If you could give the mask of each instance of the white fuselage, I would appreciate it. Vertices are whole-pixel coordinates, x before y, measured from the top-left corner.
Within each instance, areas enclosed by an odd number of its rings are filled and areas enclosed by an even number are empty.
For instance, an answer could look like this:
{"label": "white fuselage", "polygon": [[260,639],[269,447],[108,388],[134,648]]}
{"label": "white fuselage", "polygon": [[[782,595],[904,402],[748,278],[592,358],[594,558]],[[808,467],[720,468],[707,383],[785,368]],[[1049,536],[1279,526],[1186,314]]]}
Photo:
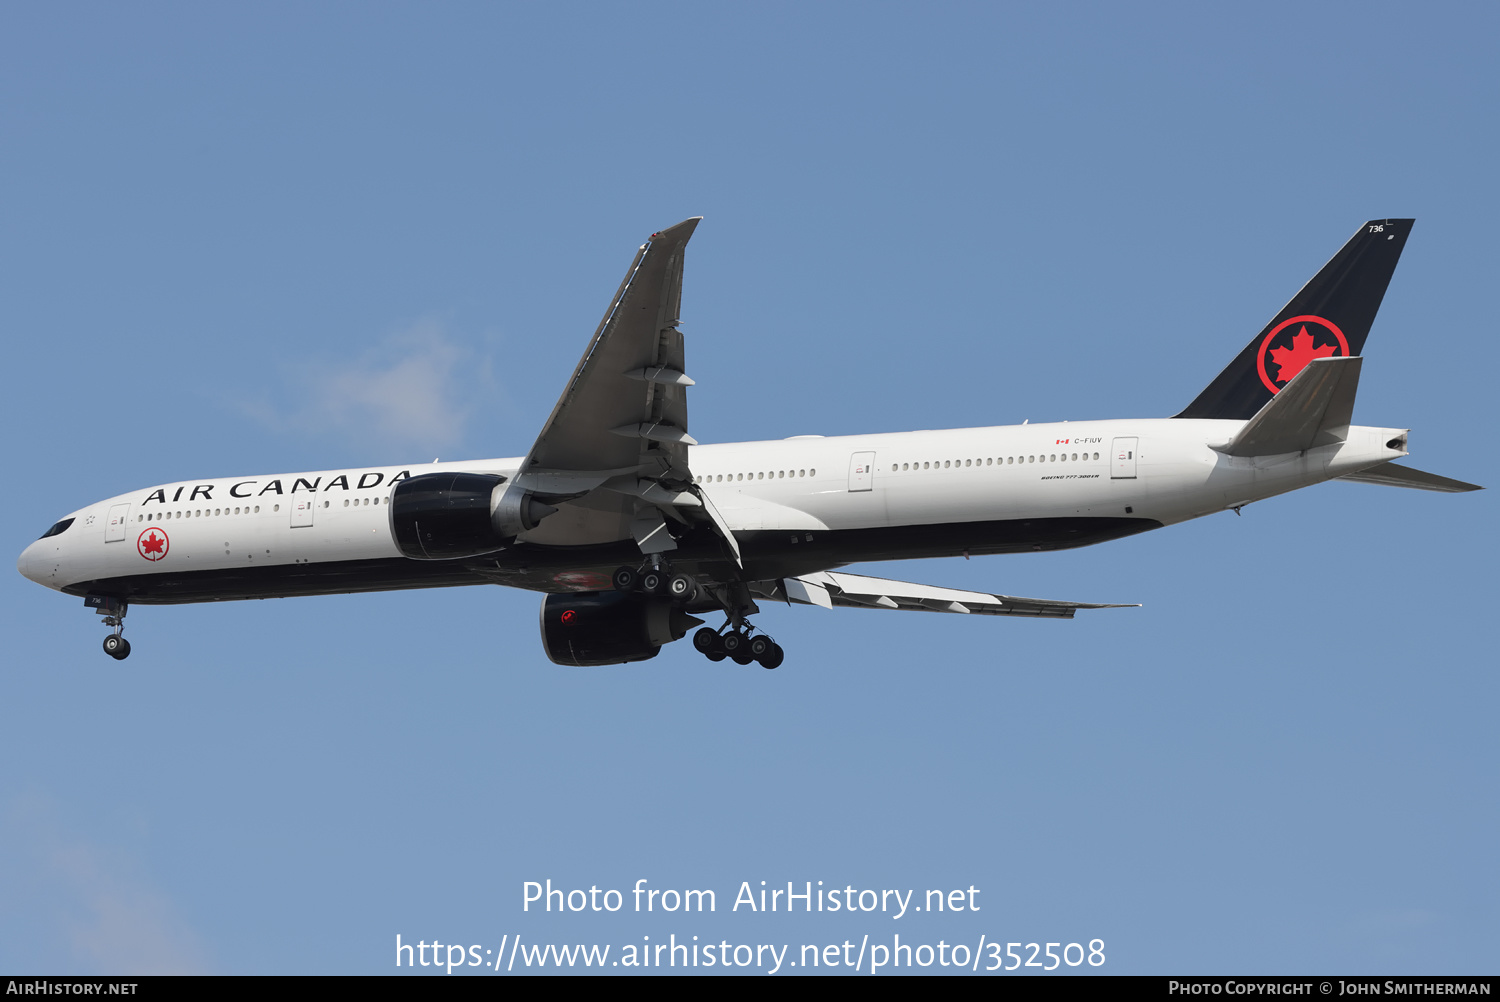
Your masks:
{"label": "white fuselage", "polygon": [[[1241,421],[1146,419],[1073,422],[694,446],[689,458],[695,480],[742,544],[780,532],[793,542],[855,530],[882,530],[1035,520],[1138,519],[1147,528],[1184,521],[1365,469],[1405,455],[1405,430],[1352,427],[1344,443],[1280,456],[1236,458],[1217,452],[1244,425]],[[309,594],[369,590],[346,571],[366,561],[404,561],[393,540],[388,503],[393,483],[428,472],[461,471],[514,475],[521,459],[492,460],[186,481],[134,491],[78,509],[68,529],[29,545],[17,563],[22,574],[49,587],[77,594],[111,594],[112,582],[132,581],[130,601],[190,601],[202,598],[154,599],[139,584],[153,579],[241,573],[252,566],[263,577],[276,569],[290,584],[282,591],[262,583],[260,594]],[[520,541],[544,549],[556,527],[547,519]],[[586,588],[590,579],[558,577],[561,588]],[[320,581],[320,565],[346,568],[345,574]],[[860,553],[846,550],[829,563],[852,563]],[[397,579],[377,587],[420,586]],[[222,598],[248,597],[229,588]]]}

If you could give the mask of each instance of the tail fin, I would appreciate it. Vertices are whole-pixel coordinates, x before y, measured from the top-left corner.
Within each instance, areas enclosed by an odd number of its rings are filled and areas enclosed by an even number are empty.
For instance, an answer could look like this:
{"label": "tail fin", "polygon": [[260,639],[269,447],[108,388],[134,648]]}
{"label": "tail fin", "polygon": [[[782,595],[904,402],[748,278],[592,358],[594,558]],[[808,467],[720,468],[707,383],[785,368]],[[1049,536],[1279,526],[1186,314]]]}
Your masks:
{"label": "tail fin", "polygon": [[1184,411],[1177,418],[1250,419],[1314,358],[1359,356],[1414,222],[1411,218],[1368,221]]}

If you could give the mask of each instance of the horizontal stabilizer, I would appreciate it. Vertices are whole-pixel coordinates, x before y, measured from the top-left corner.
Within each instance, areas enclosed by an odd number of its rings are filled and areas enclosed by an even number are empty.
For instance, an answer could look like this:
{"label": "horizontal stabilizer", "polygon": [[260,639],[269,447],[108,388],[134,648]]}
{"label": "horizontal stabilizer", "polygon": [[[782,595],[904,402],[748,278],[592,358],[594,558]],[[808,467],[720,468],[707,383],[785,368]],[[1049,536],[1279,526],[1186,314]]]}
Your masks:
{"label": "horizontal stabilizer", "polygon": [[1485,489],[1483,487],[1388,462],[1367,470],[1342,476],[1338,479],[1362,483],[1450,493],[1459,493]]}
{"label": "horizontal stabilizer", "polygon": [[1101,604],[1044,600],[939,587],[838,572],[817,572],[796,578],[760,583],[754,589],[763,596],[799,604],[886,609],[1050,618],[1072,618],[1078,609],[1125,608],[1133,605]]}
{"label": "horizontal stabilizer", "polygon": [[1221,451],[1228,455],[1246,457],[1275,455],[1303,451],[1317,446],[1341,443],[1347,438],[1363,358],[1356,356],[1313,358],[1285,387],[1268,401]]}

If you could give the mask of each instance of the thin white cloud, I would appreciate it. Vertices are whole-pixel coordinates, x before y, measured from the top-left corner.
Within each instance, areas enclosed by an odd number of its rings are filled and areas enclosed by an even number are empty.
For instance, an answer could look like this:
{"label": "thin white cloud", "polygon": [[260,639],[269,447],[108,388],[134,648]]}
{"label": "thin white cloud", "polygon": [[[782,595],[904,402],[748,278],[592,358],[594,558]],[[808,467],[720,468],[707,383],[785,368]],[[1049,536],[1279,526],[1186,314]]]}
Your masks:
{"label": "thin white cloud", "polygon": [[265,424],[284,432],[320,437],[332,433],[362,444],[439,454],[461,444],[478,402],[492,394],[489,360],[450,339],[437,321],[425,320],[388,337],[358,357],[344,362],[308,361],[289,371],[287,391],[298,402],[286,408],[259,401],[243,408]]}
{"label": "thin white cloud", "polygon": [[160,974],[208,973],[210,966],[199,936],[192,931],[171,900],[143,875],[139,863],[124,849],[103,847],[65,831],[49,800],[32,795],[15,798],[7,807],[1,828],[6,851],[0,854],[0,885],[6,888],[12,904],[28,908],[44,928],[32,928],[41,957],[9,959],[27,968],[48,968],[67,965],[81,973]]}

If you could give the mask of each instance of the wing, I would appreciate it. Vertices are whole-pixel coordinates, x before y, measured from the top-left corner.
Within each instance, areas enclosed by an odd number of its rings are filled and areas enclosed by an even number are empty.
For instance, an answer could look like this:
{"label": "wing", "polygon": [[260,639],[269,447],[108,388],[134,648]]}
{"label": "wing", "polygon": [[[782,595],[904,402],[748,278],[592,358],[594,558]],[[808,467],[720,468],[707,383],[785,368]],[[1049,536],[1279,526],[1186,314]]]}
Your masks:
{"label": "wing", "polygon": [[684,341],[678,329],[685,248],[701,217],[694,217],[652,235],[637,253],[617,293],[517,476],[518,484],[559,508],[521,539],[551,545],[576,545],[634,539],[646,554],[676,547],[664,519],[715,526],[733,554],[733,541],[714,512],[705,509],[692,485],[687,448],[695,443],[688,433],[686,391],[694,382],[684,373]]}
{"label": "wing", "polygon": [[798,577],[758,583],[754,589],[764,597],[831,608],[835,606],[899,610],[1052,618],[1072,618],[1078,609],[1123,608],[1139,605],[1102,604],[1044,600],[939,587],[838,572],[819,572]]}
{"label": "wing", "polygon": [[613,474],[621,470],[646,470],[658,476],[671,472],[687,476],[686,446],[694,443],[688,435],[685,388],[693,383],[683,372],[685,347],[678,329],[685,247],[700,219],[695,217],[655,234],[639,250],[609,308],[526,459],[525,474]]}

